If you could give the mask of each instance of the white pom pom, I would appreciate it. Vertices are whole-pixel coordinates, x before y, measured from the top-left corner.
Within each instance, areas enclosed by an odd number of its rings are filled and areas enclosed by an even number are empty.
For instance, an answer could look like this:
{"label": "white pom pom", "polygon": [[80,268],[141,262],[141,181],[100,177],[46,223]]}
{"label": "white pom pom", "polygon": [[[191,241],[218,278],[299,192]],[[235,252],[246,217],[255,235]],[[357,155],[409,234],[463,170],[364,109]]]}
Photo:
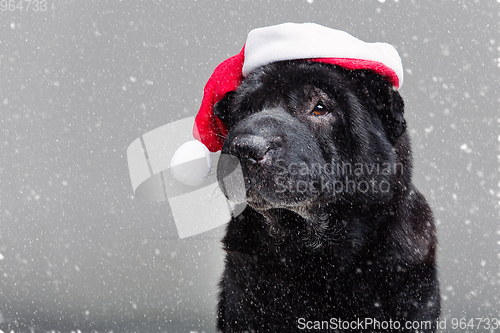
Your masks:
{"label": "white pom pom", "polygon": [[173,155],[170,165],[170,171],[175,179],[187,185],[194,186],[199,186],[204,182],[210,173],[211,169],[211,164],[210,153],[206,146],[197,140],[189,141],[180,146]]}

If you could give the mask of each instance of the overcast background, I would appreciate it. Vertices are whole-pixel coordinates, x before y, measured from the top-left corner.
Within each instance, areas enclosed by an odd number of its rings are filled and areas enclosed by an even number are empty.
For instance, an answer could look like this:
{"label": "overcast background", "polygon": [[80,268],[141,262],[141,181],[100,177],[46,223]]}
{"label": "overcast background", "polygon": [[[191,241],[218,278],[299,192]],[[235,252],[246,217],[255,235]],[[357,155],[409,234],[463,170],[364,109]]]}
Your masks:
{"label": "overcast background", "polygon": [[201,100],[204,84],[218,63],[239,52],[250,29],[285,22],[314,22],[346,31],[365,41],[384,41],[393,44],[401,55],[406,76],[401,92],[406,104],[406,115],[413,143],[415,183],[432,205],[438,225],[440,276],[443,300],[442,318],[448,318],[448,332],[453,318],[500,317],[500,128],[500,99],[498,91],[500,72],[500,2],[495,0],[457,1],[311,1],[238,2],[234,1],[79,1],[71,2],[47,0],[47,11],[0,11],[0,330],[7,331],[14,327],[38,331],[53,330],[168,332],[214,332],[217,285],[223,262],[219,241],[223,228],[180,241],[167,204],[134,200],[126,160],[127,146],[141,135],[164,124],[196,114]]}

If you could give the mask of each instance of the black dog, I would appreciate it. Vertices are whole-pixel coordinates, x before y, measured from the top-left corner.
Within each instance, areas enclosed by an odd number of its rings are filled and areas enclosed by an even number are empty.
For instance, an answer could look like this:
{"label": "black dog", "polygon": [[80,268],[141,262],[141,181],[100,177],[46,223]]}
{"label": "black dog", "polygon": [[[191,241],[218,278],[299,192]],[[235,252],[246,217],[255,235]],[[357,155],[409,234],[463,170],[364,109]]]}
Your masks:
{"label": "black dog", "polygon": [[[229,129],[221,153],[238,157],[245,180],[248,208],[229,222],[223,244],[227,252],[218,308],[218,329],[223,332],[300,332],[304,331],[379,332],[433,332],[440,312],[440,302],[436,268],[436,237],[432,213],[425,199],[412,184],[410,144],[403,115],[404,103],[398,92],[380,76],[366,70],[347,70],[333,65],[303,61],[284,61],[269,64],[259,68],[243,81],[236,91],[228,93],[214,108],[214,113]],[[223,177],[218,177],[221,189],[228,195]]]}

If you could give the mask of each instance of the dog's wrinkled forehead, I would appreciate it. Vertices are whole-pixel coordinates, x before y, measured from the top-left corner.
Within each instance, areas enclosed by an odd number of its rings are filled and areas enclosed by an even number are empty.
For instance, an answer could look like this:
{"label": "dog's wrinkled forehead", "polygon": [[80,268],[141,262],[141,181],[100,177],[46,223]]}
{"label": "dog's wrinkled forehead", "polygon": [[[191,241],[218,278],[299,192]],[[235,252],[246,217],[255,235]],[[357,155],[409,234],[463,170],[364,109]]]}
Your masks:
{"label": "dog's wrinkled forehead", "polygon": [[299,106],[298,104],[320,98],[325,99],[335,99],[347,94],[347,88],[353,85],[350,79],[343,70],[331,65],[307,62],[292,61],[274,63],[257,69],[244,80],[233,96],[232,105],[242,111],[256,112],[265,109],[279,106],[288,109]]}

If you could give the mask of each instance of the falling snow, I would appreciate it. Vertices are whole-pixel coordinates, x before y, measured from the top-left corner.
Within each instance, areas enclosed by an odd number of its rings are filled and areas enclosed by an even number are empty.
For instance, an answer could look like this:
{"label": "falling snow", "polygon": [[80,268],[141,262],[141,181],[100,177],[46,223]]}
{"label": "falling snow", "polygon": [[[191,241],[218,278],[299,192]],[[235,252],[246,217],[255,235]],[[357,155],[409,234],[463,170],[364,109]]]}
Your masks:
{"label": "falling snow", "polygon": [[[85,332],[101,326],[105,332],[145,331],[153,327],[159,332],[213,331],[218,282],[222,265],[221,229],[180,241],[167,204],[134,200],[127,168],[126,148],[133,140],[159,126],[196,114],[206,80],[217,64],[241,49],[248,29],[288,21],[314,21],[347,31],[366,40],[391,42],[401,55],[406,78],[400,91],[406,103],[405,116],[414,152],[413,171],[416,186],[428,199],[438,223],[439,249],[438,253],[444,318],[497,317],[500,298],[500,152],[498,76],[500,65],[500,40],[497,29],[500,12],[498,1],[425,2],[392,0],[339,2],[300,0],[284,3],[186,2],[96,2],[95,6],[49,3],[47,12],[3,12],[1,21],[0,66],[2,77],[0,84],[0,159],[0,333],[15,331],[60,331],[63,318],[73,332]],[[13,331],[13,324],[23,327]]]}

